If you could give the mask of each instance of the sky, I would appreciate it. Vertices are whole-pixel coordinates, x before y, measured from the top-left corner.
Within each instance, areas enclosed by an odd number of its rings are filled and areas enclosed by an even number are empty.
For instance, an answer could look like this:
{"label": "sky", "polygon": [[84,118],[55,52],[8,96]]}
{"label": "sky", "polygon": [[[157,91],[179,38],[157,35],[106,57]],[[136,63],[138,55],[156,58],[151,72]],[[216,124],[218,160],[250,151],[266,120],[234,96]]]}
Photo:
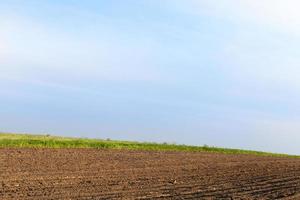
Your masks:
{"label": "sky", "polygon": [[130,0],[44,0],[0,0],[0,132],[43,133],[66,136],[156,142],[227,147],[293,154],[300,154],[300,48],[300,2],[296,0]]}

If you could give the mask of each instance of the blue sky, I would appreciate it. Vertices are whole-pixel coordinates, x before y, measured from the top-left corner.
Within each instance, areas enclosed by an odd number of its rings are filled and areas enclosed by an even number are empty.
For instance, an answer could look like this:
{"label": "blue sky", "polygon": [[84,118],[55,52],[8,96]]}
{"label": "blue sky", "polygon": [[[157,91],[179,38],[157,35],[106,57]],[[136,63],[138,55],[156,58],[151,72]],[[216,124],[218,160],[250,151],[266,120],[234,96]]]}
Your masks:
{"label": "blue sky", "polygon": [[143,0],[81,1],[77,0],[47,1],[30,0],[26,1],[17,0],[7,1],[0,0],[0,112],[1,130],[11,132],[48,133],[70,136],[161,142],[172,142],[197,145],[206,144],[216,146],[261,150],[266,151],[300,154],[300,54],[300,15],[297,9],[300,5],[297,0],[264,0],[258,1],[242,0]]}

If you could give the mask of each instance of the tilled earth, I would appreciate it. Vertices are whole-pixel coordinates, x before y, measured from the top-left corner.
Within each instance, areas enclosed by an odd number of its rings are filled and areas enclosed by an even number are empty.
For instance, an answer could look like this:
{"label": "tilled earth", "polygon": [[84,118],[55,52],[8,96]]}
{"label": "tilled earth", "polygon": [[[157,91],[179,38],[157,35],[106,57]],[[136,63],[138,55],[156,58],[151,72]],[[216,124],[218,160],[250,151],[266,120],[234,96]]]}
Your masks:
{"label": "tilled earth", "polygon": [[0,199],[33,199],[37,200],[50,199],[295,199],[300,199],[300,159],[292,158],[269,157],[248,155],[232,155],[212,153],[174,152],[118,150],[78,149],[13,149],[1,148],[0,153]]}

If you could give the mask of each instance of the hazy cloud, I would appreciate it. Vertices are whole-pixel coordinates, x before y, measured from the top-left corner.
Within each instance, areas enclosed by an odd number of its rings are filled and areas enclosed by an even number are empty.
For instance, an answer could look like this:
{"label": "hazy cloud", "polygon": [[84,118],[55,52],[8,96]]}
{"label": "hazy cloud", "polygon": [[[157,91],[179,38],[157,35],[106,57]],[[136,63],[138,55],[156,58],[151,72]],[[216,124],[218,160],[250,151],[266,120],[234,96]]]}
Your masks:
{"label": "hazy cloud", "polygon": [[230,20],[242,26],[252,26],[250,25],[268,26],[268,28],[272,28],[277,29],[277,31],[289,33],[294,34],[300,34],[300,15],[298,9],[300,5],[299,1],[295,0],[265,0],[257,1],[245,0],[241,1],[237,0],[204,0],[200,1],[192,0],[187,3],[182,3],[182,1],[177,1],[177,4],[184,4],[183,6],[190,14],[205,15],[209,15],[221,19]]}
{"label": "hazy cloud", "polygon": [[[131,39],[128,41],[118,34],[105,27],[98,27],[92,32],[87,32],[83,31],[80,35],[68,32],[56,27],[47,26],[25,16],[6,15],[1,17],[0,24],[2,30],[0,34],[1,38],[0,61],[2,66],[10,66],[0,68],[2,77],[21,77],[41,79],[46,76],[65,79],[66,78],[112,80],[154,80],[158,79],[158,73],[151,66],[152,59],[155,54],[155,44],[145,41],[138,43]],[[126,62],[126,67],[123,66]]]}

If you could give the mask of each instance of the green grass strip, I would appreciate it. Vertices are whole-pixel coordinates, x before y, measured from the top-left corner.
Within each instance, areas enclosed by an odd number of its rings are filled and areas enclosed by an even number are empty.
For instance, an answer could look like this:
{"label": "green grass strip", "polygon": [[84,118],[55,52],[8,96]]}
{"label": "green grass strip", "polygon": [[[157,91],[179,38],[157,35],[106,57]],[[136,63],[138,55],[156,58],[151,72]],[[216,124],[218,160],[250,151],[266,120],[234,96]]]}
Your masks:
{"label": "green grass strip", "polygon": [[168,151],[181,151],[204,152],[210,152],[232,154],[247,154],[267,156],[294,157],[300,158],[300,156],[289,155],[283,154],[279,154],[256,151],[233,149],[222,148],[205,146],[194,146],[182,145],[170,144],[162,143],[164,144],[152,143],[133,142],[123,141],[104,140],[96,139],[74,138],[61,137],[46,135],[15,134],[5,133],[0,133],[0,148],[90,148],[113,149],[145,150]]}

